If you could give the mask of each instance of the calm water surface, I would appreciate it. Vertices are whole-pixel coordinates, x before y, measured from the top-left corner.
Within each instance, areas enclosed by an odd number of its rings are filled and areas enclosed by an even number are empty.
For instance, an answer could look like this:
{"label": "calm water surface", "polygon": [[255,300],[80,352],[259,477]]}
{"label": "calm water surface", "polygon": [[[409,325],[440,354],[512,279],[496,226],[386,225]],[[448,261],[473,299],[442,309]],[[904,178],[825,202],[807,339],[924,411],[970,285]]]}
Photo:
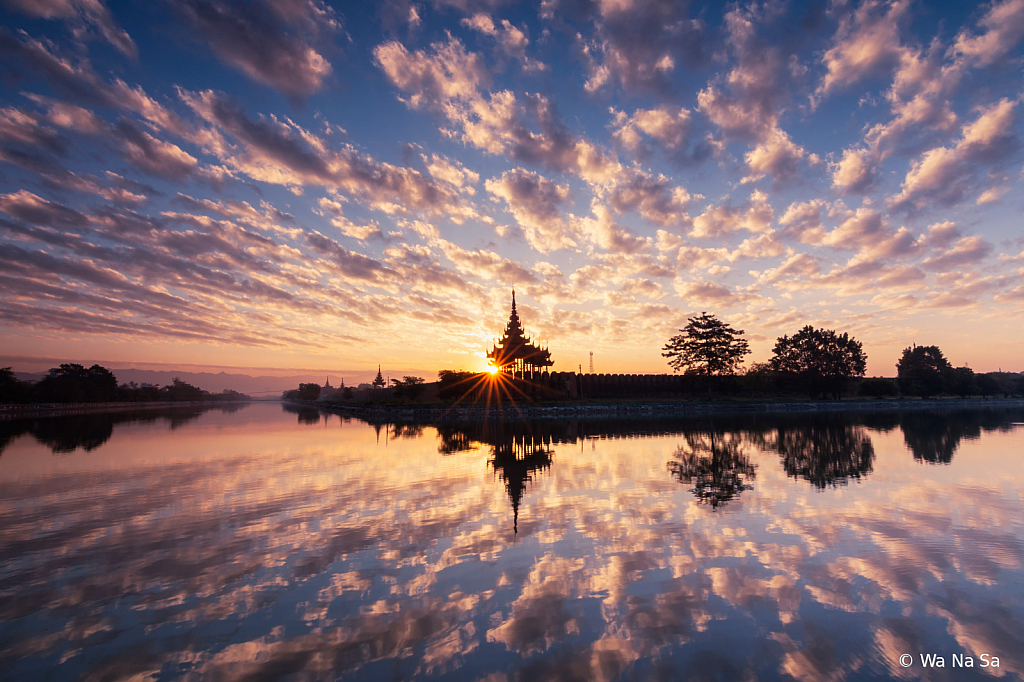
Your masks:
{"label": "calm water surface", "polygon": [[[605,680],[1020,680],[1024,660],[1024,410],[475,425],[467,427],[395,427],[256,404],[239,408],[0,423],[0,680]],[[946,669],[921,667],[920,653],[944,656]],[[951,668],[953,655],[973,658],[974,668]],[[915,657],[910,668],[898,662],[904,652]]]}

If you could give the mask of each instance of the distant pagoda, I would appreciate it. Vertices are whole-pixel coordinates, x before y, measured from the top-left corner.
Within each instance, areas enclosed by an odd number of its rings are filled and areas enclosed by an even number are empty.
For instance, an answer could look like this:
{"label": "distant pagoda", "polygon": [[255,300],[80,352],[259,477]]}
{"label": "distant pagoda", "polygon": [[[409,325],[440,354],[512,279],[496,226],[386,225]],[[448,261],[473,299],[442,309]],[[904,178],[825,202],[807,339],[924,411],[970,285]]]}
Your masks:
{"label": "distant pagoda", "polygon": [[547,348],[541,348],[533,344],[530,338],[526,336],[516,309],[515,292],[513,288],[511,311],[509,320],[502,337],[487,355],[492,365],[498,368],[504,373],[519,375],[524,372],[530,372],[552,366],[551,354]]}
{"label": "distant pagoda", "polygon": [[382,375],[380,365],[376,376],[372,383],[372,388],[377,389],[384,388],[386,384],[385,380]]}

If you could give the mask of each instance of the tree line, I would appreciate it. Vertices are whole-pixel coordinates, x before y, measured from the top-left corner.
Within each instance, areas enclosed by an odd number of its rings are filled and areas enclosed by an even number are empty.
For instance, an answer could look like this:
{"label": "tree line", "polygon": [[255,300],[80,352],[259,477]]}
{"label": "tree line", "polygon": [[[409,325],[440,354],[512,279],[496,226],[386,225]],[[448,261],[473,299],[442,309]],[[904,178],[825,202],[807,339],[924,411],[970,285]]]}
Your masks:
{"label": "tree line", "polygon": [[212,401],[243,400],[249,397],[226,388],[222,393],[211,393],[174,377],[170,386],[139,386],[134,382],[118,384],[116,377],[110,370],[97,364],[87,368],[79,364],[66,363],[49,370],[46,376],[34,383],[19,380],[10,367],[0,368],[0,404],[66,403],[186,401]]}
{"label": "tree line", "polygon": [[[963,396],[1024,395],[1024,376],[1010,373],[975,374],[969,367],[952,367],[937,346],[912,346],[905,349],[896,367],[896,380],[878,377],[864,379],[867,357],[860,342],[848,334],[806,325],[791,336],[787,335],[777,338],[772,357],[765,363],[754,363],[743,373],[747,386],[766,393],[804,392],[813,397],[837,398],[852,392],[868,397],[911,396],[926,398],[942,394]],[[715,384],[711,377],[739,376],[744,357],[750,353],[749,344],[743,337],[745,333],[719,320],[715,315],[702,312],[700,316],[688,318],[688,324],[663,347],[663,354],[674,371],[706,378],[709,394]]]}

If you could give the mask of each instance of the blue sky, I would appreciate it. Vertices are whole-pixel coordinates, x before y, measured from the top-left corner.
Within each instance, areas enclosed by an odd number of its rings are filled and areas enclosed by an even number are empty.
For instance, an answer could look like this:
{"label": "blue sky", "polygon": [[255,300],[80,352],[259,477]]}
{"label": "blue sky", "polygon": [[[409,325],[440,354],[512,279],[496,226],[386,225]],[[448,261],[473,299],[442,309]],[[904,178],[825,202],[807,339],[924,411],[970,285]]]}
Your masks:
{"label": "blue sky", "polygon": [[401,372],[482,367],[484,350],[503,326],[512,285],[528,332],[550,345],[557,369],[573,369],[593,351],[599,372],[666,371],[659,347],[691,316],[706,310],[747,331],[757,362],[768,358],[775,338],[809,324],[850,332],[866,346],[869,374],[891,374],[900,350],[911,343],[940,345],[954,363],[1021,371],[1024,252],[1020,107],[1024,0],[981,3],[874,2],[707,4],[628,0],[546,0],[540,3],[451,0],[332,4],[308,0],[119,2],[96,0],[3,0],[0,139],[0,255],[5,296],[0,305],[5,362],[27,366],[59,358],[214,367],[363,370],[379,362]]}

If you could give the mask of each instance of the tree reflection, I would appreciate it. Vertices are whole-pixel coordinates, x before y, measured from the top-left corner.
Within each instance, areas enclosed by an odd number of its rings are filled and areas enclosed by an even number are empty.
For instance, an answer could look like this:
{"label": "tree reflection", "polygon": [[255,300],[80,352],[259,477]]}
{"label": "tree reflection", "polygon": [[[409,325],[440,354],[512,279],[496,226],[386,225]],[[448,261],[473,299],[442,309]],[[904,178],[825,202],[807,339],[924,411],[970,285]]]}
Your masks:
{"label": "tree reflection", "polygon": [[320,409],[311,407],[294,405],[286,403],[282,403],[282,411],[297,415],[297,423],[307,425],[314,425],[319,424],[321,417]]}
{"label": "tree reflection", "polygon": [[781,455],[783,466],[788,476],[806,480],[819,489],[846,484],[849,479],[859,479],[872,471],[874,456],[874,450],[870,438],[863,427],[851,424],[843,418],[831,415],[811,417],[806,425],[779,428],[760,443],[763,449],[775,451]]}
{"label": "tree reflection", "polygon": [[741,492],[753,488],[747,481],[754,479],[756,467],[742,451],[743,440],[740,432],[709,431],[693,431],[682,434],[687,444],[678,446],[671,461],[667,463],[669,471],[684,484],[694,486],[690,489],[700,503],[716,508],[737,497]]}
{"label": "tree reflection", "polygon": [[901,415],[900,425],[903,431],[905,444],[916,460],[936,464],[949,464],[963,439],[972,440],[980,438],[982,431],[1008,431],[1012,426],[1006,412],[1001,410],[983,411],[973,410],[925,411],[909,411]]}
{"label": "tree reflection", "polygon": [[112,436],[115,426],[130,423],[154,423],[160,420],[166,421],[169,429],[173,430],[195,419],[210,409],[233,412],[245,406],[237,405],[217,407],[185,407],[156,410],[145,410],[54,416],[0,421],[0,454],[17,437],[23,434],[30,434],[40,443],[48,447],[55,454],[70,454],[80,449],[86,452],[91,452],[106,443]]}

